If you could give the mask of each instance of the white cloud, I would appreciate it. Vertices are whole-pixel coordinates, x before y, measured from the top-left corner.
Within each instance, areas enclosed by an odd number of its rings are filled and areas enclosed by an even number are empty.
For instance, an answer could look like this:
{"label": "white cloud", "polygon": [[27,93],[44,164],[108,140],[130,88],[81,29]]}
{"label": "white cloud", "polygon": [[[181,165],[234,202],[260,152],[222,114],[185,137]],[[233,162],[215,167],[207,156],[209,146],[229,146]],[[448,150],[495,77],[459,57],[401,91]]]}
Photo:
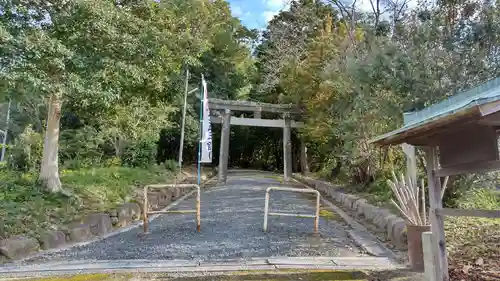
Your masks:
{"label": "white cloud", "polygon": [[266,23],[270,21],[281,11],[285,10],[285,11],[290,9],[290,3],[294,0],[263,0],[264,3],[267,8],[267,10],[262,13],[262,17],[265,19]]}
{"label": "white cloud", "polygon": [[372,8],[371,5],[370,0],[361,0],[356,2],[356,7],[362,12],[372,12]]}
{"label": "white cloud", "polygon": [[239,16],[243,15],[243,12],[241,8],[242,7],[236,6],[232,7],[231,8],[231,9],[233,16],[237,17],[241,17]]}
{"label": "white cloud", "polygon": [[266,21],[267,22],[271,21],[274,17],[276,15],[280,12],[278,11],[264,11],[263,14],[263,16]]}
{"label": "white cloud", "polygon": [[418,4],[418,1],[416,0],[410,0],[407,4],[409,9],[411,9],[411,10],[416,8]]}
{"label": "white cloud", "polygon": [[265,0],[265,3],[267,7],[273,10],[279,10],[284,7],[287,3],[289,1],[285,0]]}
{"label": "white cloud", "polygon": [[276,11],[285,10],[289,9],[291,0],[263,0],[266,7],[271,11]]}

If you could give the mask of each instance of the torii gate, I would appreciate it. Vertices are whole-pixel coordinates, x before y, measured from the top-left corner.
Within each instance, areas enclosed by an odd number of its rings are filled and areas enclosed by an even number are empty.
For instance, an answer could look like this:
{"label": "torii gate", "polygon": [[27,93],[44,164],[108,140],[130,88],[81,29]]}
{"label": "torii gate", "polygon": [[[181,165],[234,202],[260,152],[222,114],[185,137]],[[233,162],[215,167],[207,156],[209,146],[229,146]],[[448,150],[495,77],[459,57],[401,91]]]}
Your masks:
{"label": "torii gate", "polygon": [[[227,179],[229,149],[230,129],[231,125],[283,128],[284,180],[289,181],[292,175],[292,155],[291,132],[291,128],[299,128],[303,126],[303,123],[292,120],[293,115],[299,113],[290,105],[272,104],[247,101],[210,99],[209,106],[212,112],[216,112],[215,116],[211,116],[211,122],[214,123],[222,124],[219,158],[219,162],[218,179],[219,183],[226,183]],[[248,112],[253,112],[253,118],[231,117],[231,111]],[[282,115],[282,119],[262,119],[262,112],[274,113]],[[301,145],[301,160],[302,169],[307,164],[305,146]]]}

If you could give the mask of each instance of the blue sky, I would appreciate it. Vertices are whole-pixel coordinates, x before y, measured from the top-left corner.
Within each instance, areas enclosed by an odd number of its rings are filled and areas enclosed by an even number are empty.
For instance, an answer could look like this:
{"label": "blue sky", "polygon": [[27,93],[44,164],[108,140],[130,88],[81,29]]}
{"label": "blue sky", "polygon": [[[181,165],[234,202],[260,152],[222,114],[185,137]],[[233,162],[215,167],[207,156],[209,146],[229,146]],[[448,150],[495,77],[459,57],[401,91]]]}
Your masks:
{"label": "blue sky", "polygon": [[269,20],[281,10],[289,7],[290,0],[227,0],[230,4],[233,16],[240,18],[243,24],[249,28],[253,29],[254,28],[262,29],[266,27]]}
{"label": "blue sky", "polygon": [[[240,18],[243,24],[249,28],[264,29],[267,25],[268,21],[270,21],[274,15],[278,14],[280,10],[288,9],[292,0],[227,0],[230,4],[233,16]],[[370,0],[356,0],[356,7],[363,12],[371,12],[372,10]],[[409,0],[407,3],[409,9],[415,8],[418,0]],[[381,17],[388,17],[389,13],[383,13]],[[352,3],[351,0],[347,0],[347,3]]]}

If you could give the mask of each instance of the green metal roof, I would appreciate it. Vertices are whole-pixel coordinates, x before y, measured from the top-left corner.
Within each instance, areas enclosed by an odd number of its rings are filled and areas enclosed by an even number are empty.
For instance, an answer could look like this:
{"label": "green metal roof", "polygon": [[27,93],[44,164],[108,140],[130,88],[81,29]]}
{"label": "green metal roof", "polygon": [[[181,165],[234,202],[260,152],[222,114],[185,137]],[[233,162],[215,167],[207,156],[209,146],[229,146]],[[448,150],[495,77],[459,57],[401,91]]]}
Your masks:
{"label": "green metal roof", "polygon": [[463,92],[458,93],[439,103],[430,106],[415,112],[404,113],[404,126],[398,129],[383,135],[377,137],[370,142],[374,143],[379,142],[410,130],[415,129],[441,119],[457,114],[459,114],[473,107],[500,100],[500,77],[489,81],[476,87]]}

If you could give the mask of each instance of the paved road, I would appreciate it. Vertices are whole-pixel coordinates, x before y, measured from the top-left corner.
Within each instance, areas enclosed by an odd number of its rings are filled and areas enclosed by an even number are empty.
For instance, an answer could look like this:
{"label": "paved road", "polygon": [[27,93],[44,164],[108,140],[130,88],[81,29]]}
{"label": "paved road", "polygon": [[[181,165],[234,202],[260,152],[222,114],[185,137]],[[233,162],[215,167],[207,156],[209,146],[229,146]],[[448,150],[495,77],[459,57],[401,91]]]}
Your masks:
{"label": "paved road", "polygon": [[[343,222],[321,218],[319,235],[313,234],[313,219],[305,219],[290,217],[269,217],[269,231],[265,234],[262,229],[265,189],[271,185],[280,185],[277,177],[271,174],[234,172],[229,175],[227,185],[214,187],[206,190],[201,194],[202,210],[202,232],[197,233],[193,214],[163,215],[151,222],[149,235],[141,237],[142,228],[135,228],[100,241],[58,252],[43,255],[30,261],[38,262],[64,260],[87,260],[91,259],[104,260],[144,259],[220,260],[256,257],[287,256],[361,256],[360,251],[347,236]],[[276,192],[271,195],[271,210],[289,212],[314,213],[315,201],[314,197],[298,193]],[[192,209],[195,203],[194,197],[181,202],[176,209]]]}

